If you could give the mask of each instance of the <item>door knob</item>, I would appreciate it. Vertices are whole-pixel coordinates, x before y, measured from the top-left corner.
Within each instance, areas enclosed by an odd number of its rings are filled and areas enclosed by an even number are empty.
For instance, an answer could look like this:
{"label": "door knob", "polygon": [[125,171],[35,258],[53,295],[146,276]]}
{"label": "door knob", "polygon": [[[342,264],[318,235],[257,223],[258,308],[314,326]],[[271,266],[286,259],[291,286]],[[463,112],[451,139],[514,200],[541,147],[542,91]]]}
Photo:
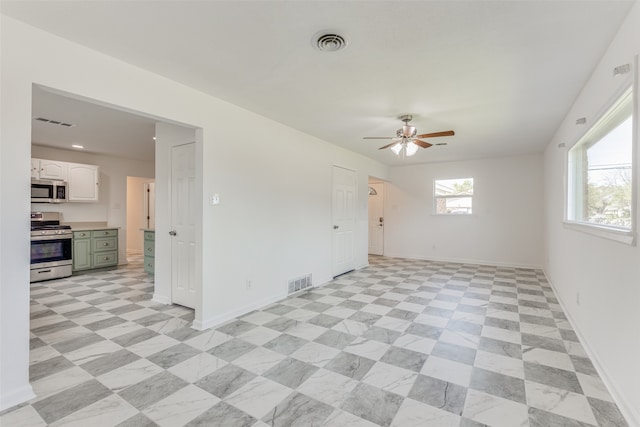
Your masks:
{"label": "door knob", "polygon": [[169,230],[169,235],[172,236],[176,236],[177,234],[178,233],[174,230],[170,231]]}
{"label": "door knob", "polygon": [[340,227],[338,225],[334,225],[333,228],[333,229],[337,229]]}

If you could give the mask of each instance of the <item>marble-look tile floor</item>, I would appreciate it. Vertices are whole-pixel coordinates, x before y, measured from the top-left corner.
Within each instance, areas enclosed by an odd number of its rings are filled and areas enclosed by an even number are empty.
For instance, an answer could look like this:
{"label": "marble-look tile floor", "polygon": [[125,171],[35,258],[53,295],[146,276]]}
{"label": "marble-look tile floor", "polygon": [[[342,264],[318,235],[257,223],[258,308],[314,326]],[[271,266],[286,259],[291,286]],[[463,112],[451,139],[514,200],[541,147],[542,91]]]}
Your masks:
{"label": "marble-look tile floor", "polygon": [[143,272],[141,258],[132,259],[127,268],[32,284],[30,380],[37,398],[0,414],[1,426],[312,426],[605,426],[626,426],[625,422],[574,333],[541,271],[476,265],[371,257],[369,267],[342,276],[325,285],[290,297],[214,329],[199,332],[190,328],[193,310],[151,302],[152,280]]}

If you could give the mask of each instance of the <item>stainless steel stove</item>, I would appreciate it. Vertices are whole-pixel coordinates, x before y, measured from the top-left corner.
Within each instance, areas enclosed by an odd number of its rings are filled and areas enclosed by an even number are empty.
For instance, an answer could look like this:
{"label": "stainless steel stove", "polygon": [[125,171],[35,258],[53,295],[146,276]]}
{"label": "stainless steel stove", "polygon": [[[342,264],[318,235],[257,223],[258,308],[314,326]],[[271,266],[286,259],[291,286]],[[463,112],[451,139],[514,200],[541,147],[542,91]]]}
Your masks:
{"label": "stainless steel stove", "polygon": [[60,212],[31,212],[31,265],[30,282],[36,282],[46,280],[71,276],[72,272],[72,231],[70,226],[66,225],[60,225]]}

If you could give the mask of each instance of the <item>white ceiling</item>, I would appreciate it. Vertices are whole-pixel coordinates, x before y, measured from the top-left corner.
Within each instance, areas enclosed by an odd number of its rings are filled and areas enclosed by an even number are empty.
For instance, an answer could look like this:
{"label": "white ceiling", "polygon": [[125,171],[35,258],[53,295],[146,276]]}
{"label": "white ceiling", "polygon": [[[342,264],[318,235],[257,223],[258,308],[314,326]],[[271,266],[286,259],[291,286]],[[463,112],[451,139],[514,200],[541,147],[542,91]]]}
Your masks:
{"label": "white ceiling", "polygon": [[[391,165],[512,155],[541,151],[552,136],[628,12],[633,1],[310,1],[4,1],[1,7],[4,14],[180,82],[323,139]],[[377,151],[384,141],[363,141],[362,136],[392,136],[401,123],[397,117],[407,113],[412,114],[419,133],[454,129],[457,135],[430,141],[448,142],[448,146],[420,150],[414,158],[398,159],[389,150]],[[348,38],[347,49],[335,53],[320,52],[312,47],[312,37],[321,30],[333,30]]]}
{"label": "white ceiling", "polygon": [[[153,140],[155,133],[155,120],[137,115],[60,95],[40,87],[34,87],[32,101],[32,142],[37,145],[51,146],[72,151],[72,144],[84,146],[83,151],[141,160],[153,160],[155,156],[155,144]],[[70,127],[40,121],[35,118],[42,118],[74,125]]]}

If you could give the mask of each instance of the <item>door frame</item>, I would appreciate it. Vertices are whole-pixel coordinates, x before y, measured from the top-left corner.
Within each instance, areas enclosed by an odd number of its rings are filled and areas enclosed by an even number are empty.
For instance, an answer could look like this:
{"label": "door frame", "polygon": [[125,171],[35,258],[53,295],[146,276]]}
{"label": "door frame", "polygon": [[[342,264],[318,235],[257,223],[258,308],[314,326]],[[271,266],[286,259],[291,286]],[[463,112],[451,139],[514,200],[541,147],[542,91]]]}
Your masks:
{"label": "door frame", "polygon": [[[379,180],[371,176],[368,181],[368,188],[372,185],[380,185],[382,188],[381,203],[383,222],[382,233],[383,237],[382,240],[383,242],[380,255],[384,257],[384,244],[386,223],[385,206],[385,202],[386,186],[384,180]],[[367,230],[368,234],[367,238],[367,242],[369,242],[370,237],[369,233],[370,229],[369,218],[370,210],[370,206],[368,202],[368,212],[367,221],[368,219]]]}
{"label": "door frame", "polygon": [[[171,237],[168,233],[172,230],[171,207],[171,153],[173,147],[195,142],[195,150],[196,182],[195,195],[202,194],[203,183],[202,128],[189,128],[165,122],[158,122],[156,126],[156,223],[155,282],[153,300],[165,304],[172,304],[173,300],[171,283],[172,263]],[[198,294],[197,303],[195,307],[195,317],[192,328],[201,329],[202,323],[202,242],[203,201],[201,197],[196,197],[194,208],[197,216],[196,220],[195,274],[194,278]]]}

